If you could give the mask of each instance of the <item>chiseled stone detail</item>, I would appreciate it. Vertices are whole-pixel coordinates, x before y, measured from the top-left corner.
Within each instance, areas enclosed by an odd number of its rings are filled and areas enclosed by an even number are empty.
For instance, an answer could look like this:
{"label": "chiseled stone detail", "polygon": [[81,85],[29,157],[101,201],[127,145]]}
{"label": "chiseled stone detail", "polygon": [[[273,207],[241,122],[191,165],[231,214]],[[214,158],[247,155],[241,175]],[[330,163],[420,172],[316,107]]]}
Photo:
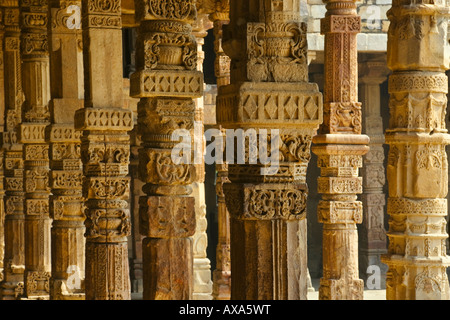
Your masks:
{"label": "chiseled stone detail", "polygon": [[450,263],[446,248],[447,226],[445,218],[447,214],[448,172],[448,161],[445,148],[450,142],[445,120],[447,104],[448,79],[444,72],[449,69],[448,21],[450,14],[448,1],[425,1],[421,3],[394,0],[392,7],[388,12],[388,17],[391,22],[388,34],[388,66],[393,72],[389,79],[390,107],[389,129],[385,131],[386,143],[390,146],[387,164],[387,176],[389,184],[389,195],[387,209],[390,216],[388,237],[389,241],[388,252],[381,260],[389,266],[386,282],[386,299],[391,300],[449,300],[449,288],[446,270]]}
{"label": "chiseled stone detail", "polygon": [[71,26],[68,22],[73,13],[68,7],[73,6],[81,7],[81,1],[50,0],[49,17],[51,23],[48,30],[50,58],[52,98],[50,102],[50,111],[52,115],[52,122],[46,129],[46,140],[50,146],[49,150],[50,168],[49,185],[51,189],[50,204],[50,215],[53,220],[51,234],[52,262],[52,273],[50,281],[50,300],[77,300],[84,299],[85,248],[84,242],[84,200],[82,194],[82,180],[83,176],[80,146],[80,140],[81,132],[74,129],[74,112],[82,107],[83,86],[82,49],[82,38],[81,29],[75,25]]}
{"label": "chiseled stone detail", "polygon": [[363,213],[362,203],[357,200],[357,195],[363,192],[363,182],[359,175],[359,170],[362,166],[362,157],[368,150],[369,138],[362,134],[362,119],[361,104],[358,100],[357,35],[360,31],[361,21],[356,12],[356,5],[354,1],[325,0],[327,12],[321,23],[321,33],[325,35],[324,64],[324,122],[318,135],[314,137],[312,150],[318,157],[318,165],[321,170],[321,175],[318,179],[318,192],[323,195],[318,205],[318,221],[323,224],[323,275],[320,281],[319,300],[363,300],[364,282],[359,278],[358,259],[358,235],[356,225],[362,223]]}
{"label": "chiseled stone detail", "polygon": [[74,117],[75,129],[82,131],[80,156],[83,164],[82,196],[85,200],[85,231],[86,242],[85,295],[86,300],[131,300],[131,294],[128,259],[127,238],[131,231],[129,206],[130,178],[127,173],[130,160],[130,137],[127,132],[133,129],[132,111],[123,109],[122,46],[121,17],[121,0],[98,1],[94,0],[82,0],[82,27],[84,67],[84,83],[85,95],[84,108],[77,110]]}
{"label": "chiseled stone detail", "polygon": [[191,184],[198,181],[198,166],[194,164],[175,164],[170,157],[176,142],[171,140],[171,134],[178,129],[188,130],[193,138],[196,109],[193,99],[203,97],[203,73],[197,70],[198,48],[192,25],[197,19],[196,2],[189,0],[172,0],[162,3],[158,1],[139,0],[135,2],[137,18],[140,23],[138,34],[136,57],[136,72],[131,75],[130,95],[141,100],[138,105],[138,131],[141,135],[142,144],[139,154],[139,168],[140,178],[144,183],[143,190],[146,195],[140,198],[140,216],[141,234],[146,237],[142,242],[144,299],[150,300],[193,299],[194,287],[194,258],[193,237],[196,230],[195,202]]}
{"label": "chiseled stone detail", "polygon": [[25,218],[23,210],[24,197],[23,180],[23,154],[22,147],[17,138],[18,128],[22,118],[22,106],[25,98],[22,86],[22,69],[20,47],[19,6],[18,1],[8,1],[8,3],[2,3],[1,7],[4,29],[4,44],[3,59],[4,69],[5,85],[5,126],[2,135],[2,146],[4,150],[3,168],[4,172],[4,186],[5,190],[4,205],[5,212],[4,223],[4,277],[1,286],[1,300],[7,300],[19,299],[23,293],[24,285],[25,256],[24,251],[24,222]]}
{"label": "chiseled stone detail", "polygon": [[20,17],[19,21],[21,30],[20,43],[22,66],[22,85],[25,98],[22,111],[23,119],[19,127],[18,138],[23,145],[23,157],[24,161],[23,184],[25,195],[24,205],[25,221],[25,266],[24,299],[49,299],[49,282],[51,270],[51,220],[49,212],[49,197],[50,193],[49,180],[49,146],[45,140],[45,129],[50,120],[49,104],[50,98],[50,83],[48,37],[47,33],[49,4],[47,0],[25,1],[19,1]]}
{"label": "chiseled stone detail", "polygon": [[[306,201],[307,197],[306,168],[310,159],[311,138],[322,121],[322,97],[316,84],[308,83],[306,25],[300,22],[300,1],[230,1],[230,23],[223,27],[223,50],[231,59],[230,84],[218,87],[217,110],[218,124],[225,129],[252,129],[258,137],[267,136],[267,143],[279,140],[278,167],[274,172],[260,171],[268,166],[259,155],[255,164],[248,163],[254,147],[246,143],[244,155],[245,164],[228,163],[228,177],[230,181],[223,184],[225,199],[231,218],[231,270],[232,276],[231,299],[306,299],[307,289],[306,222]],[[220,70],[226,83],[227,72],[224,64],[224,70]],[[267,128],[278,130],[278,137]],[[226,245],[221,248],[227,255]]]}

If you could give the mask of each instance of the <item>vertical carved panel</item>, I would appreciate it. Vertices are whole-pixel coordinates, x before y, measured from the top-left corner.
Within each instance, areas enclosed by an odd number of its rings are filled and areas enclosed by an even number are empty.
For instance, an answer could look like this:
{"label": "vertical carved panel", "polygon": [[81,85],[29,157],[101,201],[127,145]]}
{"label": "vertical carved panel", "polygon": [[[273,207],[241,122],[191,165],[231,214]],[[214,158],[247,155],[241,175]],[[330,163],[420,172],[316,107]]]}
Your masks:
{"label": "vertical carved panel", "polygon": [[136,59],[137,72],[131,76],[131,95],[140,99],[138,106],[138,128],[142,141],[139,157],[140,178],[145,184],[142,189],[146,195],[140,198],[140,222],[141,234],[146,237],[143,243],[143,261],[144,299],[193,299],[193,244],[190,238],[194,235],[196,227],[195,204],[191,184],[197,181],[197,167],[192,161],[186,164],[173,162],[171,156],[172,149],[177,142],[171,140],[171,134],[178,129],[185,129],[193,138],[195,115],[195,105],[193,99],[202,97],[203,85],[203,77],[201,72],[197,71],[197,43],[192,31],[192,24],[197,16],[195,1],[186,1],[172,0],[163,2],[140,0],[136,3],[137,17],[140,21],[137,44]]}
{"label": "vertical carved panel", "polygon": [[[231,285],[231,299],[306,299],[307,288],[306,247],[306,204],[307,196],[306,171],[310,158],[311,137],[322,121],[322,97],[316,84],[308,83],[306,25],[300,22],[299,1],[236,1],[230,0],[230,24],[224,27],[223,50],[231,59],[230,84],[218,88],[217,112],[218,124],[226,129],[227,147],[236,146],[232,136],[240,129],[249,133],[253,131],[256,142],[247,141],[243,152],[235,151],[233,161],[228,162],[228,175],[230,182],[223,185],[226,203],[231,219],[231,271],[233,278]],[[272,153],[271,164],[264,158]],[[235,157],[243,157],[245,161],[240,161]]]}
{"label": "vertical carved panel", "polygon": [[75,112],[75,129],[82,131],[81,142],[81,155],[84,176],[82,188],[85,201],[86,252],[85,293],[87,300],[129,300],[131,295],[128,260],[127,237],[130,233],[129,203],[130,181],[128,170],[130,159],[130,138],[128,134],[133,128],[132,111],[123,109],[122,48],[121,15],[121,0],[98,1],[92,0],[82,0],[82,21],[85,101],[84,108]]}
{"label": "vertical carved panel", "polygon": [[389,268],[387,275],[386,290],[387,300],[449,300],[449,290],[446,269],[450,264],[446,246],[447,233],[446,228],[448,181],[448,161],[445,148],[449,141],[445,120],[447,104],[448,78],[444,72],[449,69],[448,19],[450,15],[448,3],[440,0],[417,3],[413,1],[393,1],[392,7],[388,12],[388,17],[391,21],[388,33],[388,66],[393,72],[389,78],[390,108],[389,128],[386,132],[386,141],[389,145],[387,176],[389,184],[389,195],[387,207],[390,218],[388,236],[389,240],[388,253],[383,257],[383,261]]}
{"label": "vertical carved panel", "polygon": [[357,194],[362,193],[363,188],[359,170],[363,163],[362,157],[368,150],[369,138],[362,134],[362,119],[361,104],[358,100],[358,68],[356,39],[361,27],[361,21],[356,12],[356,5],[354,1],[325,0],[327,12],[321,23],[321,33],[325,35],[324,92],[324,122],[320,129],[320,134],[313,138],[314,145],[312,150],[318,157],[318,165],[322,173],[318,179],[318,192],[323,196],[318,205],[318,221],[323,224],[323,276],[320,281],[319,300],[363,300],[364,282],[359,279],[358,256],[358,235],[356,225],[362,222],[362,203],[357,200]]}

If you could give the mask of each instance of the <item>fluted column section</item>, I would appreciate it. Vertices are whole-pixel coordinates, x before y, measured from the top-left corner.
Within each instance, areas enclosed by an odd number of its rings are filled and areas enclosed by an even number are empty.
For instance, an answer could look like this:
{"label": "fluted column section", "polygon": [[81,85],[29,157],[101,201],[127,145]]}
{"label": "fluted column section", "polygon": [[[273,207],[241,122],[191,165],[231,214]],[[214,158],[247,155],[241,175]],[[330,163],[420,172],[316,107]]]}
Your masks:
{"label": "fluted column section", "polygon": [[[218,87],[217,122],[226,129],[227,148],[234,147],[234,152],[227,149],[228,157],[230,183],[224,183],[225,200],[231,217],[231,270],[232,276],[231,299],[244,300],[270,300],[307,299],[306,205],[307,197],[306,171],[310,158],[311,139],[322,120],[322,98],[317,85],[308,81],[306,25],[300,22],[300,1],[248,1],[230,0],[230,23],[224,30],[224,52],[231,57],[230,85]],[[249,136],[244,145],[245,149],[237,151],[242,141],[238,138],[236,144],[233,135],[239,136],[239,128]]]}
{"label": "fluted column section", "polygon": [[[223,191],[223,184],[229,182],[228,175],[228,165],[223,161],[222,163],[216,163],[216,169],[217,173],[216,180],[217,207],[218,213],[218,242],[216,250],[216,268],[213,272],[213,300],[229,300],[231,296],[231,272],[230,249],[230,219],[225,200],[225,195]],[[214,25],[214,49],[216,56],[214,66],[216,79],[218,88],[230,84],[230,66],[231,60],[225,53],[222,46],[223,36],[223,26],[229,24],[229,11],[230,7],[229,0],[217,0],[215,3],[215,9],[214,13],[210,15],[210,20],[212,20]],[[225,136],[225,129],[221,131]]]}
{"label": "fluted column section", "polygon": [[24,285],[25,251],[24,223],[25,219],[24,212],[23,165],[23,148],[18,139],[18,131],[22,116],[22,106],[25,98],[22,86],[22,68],[20,48],[19,6],[18,1],[10,1],[1,4],[5,29],[4,38],[4,55],[3,59],[4,65],[5,85],[5,127],[2,138],[4,153],[4,180],[5,196],[4,201],[5,211],[4,278],[1,284],[1,300],[13,300],[19,298],[23,293]]}
{"label": "fluted column section", "polygon": [[84,249],[85,245],[84,232],[85,233],[82,191],[82,165],[80,153],[80,132],[74,130],[74,115],[76,110],[82,108],[83,88],[83,62],[80,17],[81,1],[50,0],[49,13],[50,20],[49,29],[49,38],[51,86],[52,100],[50,101],[51,125],[47,127],[46,138],[50,146],[50,185],[52,194],[50,198],[50,214],[53,220],[51,235],[52,259],[52,275],[50,281],[50,299],[55,300],[65,300],[84,299],[84,292],[83,287],[85,264]]}
{"label": "fluted column section", "polygon": [[[140,198],[140,226],[141,234],[146,237],[143,241],[143,267],[144,299],[180,300],[193,298],[193,236],[196,230],[195,199],[192,195],[192,183],[198,180],[192,151],[194,132],[195,108],[194,98],[203,97],[203,74],[197,70],[197,43],[191,27],[197,16],[195,1],[170,0],[163,3],[145,0],[137,0],[136,5],[137,18],[140,22],[137,44],[136,60],[137,72],[131,76],[131,95],[141,99],[138,105],[138,129],[142,138],[139,160],[140,179],[145,183],[143,190],[146,195]],[[172,156],[172,150],[179,141],[172,141],[172,136],[179,128],[185,131],[177,131],[188,140],[183,139],[186,149],[174,155],[183,155],[185,160],[174,162]]]}
{"label": "fluted column section", "polygon": [[49,146],[45,140],[45,128],[49,124],[50,116],[48,105],[50,97],[49,60],[47,30],[48,16],[48,1],[42,0],[38,4],[24,0],[19,0],[20,14],[22,67],[22,82],[25,99],[23,110],[23,118],[20,127],[19,138],[23,145],[25,202],[24,204],[25,220],[25,299],[49,299],[49,281],[51,269],[51,256],[50,239],[51,219],[49,215]]}
{"label": "fluted column section", "polygon": [[389,266],[386,283],[386,296],[388,300],[449,300],[449,289],[446,269],[450,264],[450,260],[446,253],[447,225],[448,161],[445,148],[450,142],[445,122],[448,87],[448,78],[444,72],[450,67],[450,49],[448,39],[448,22],[450,15],[449,2],[444,0],[424,1],[394,0],[388,16],[391,23],[388,33],[388,66],[393,72],[389,78],[390,108],[389,128],[386,132],[386,142],[389,146],[387,174],[389,187],[388,212],[390,216],[388,236],[389,240],[388,253],[382,261]]}
{"label": "fluted column section", "polygon": [[361,27],[361,20],[356,11],[355,1],[325,1],[327,12],[321,23],[321,33],[325,35],[324,92],[324,122],[318,135],[314,137],[312,150],[318,157],[318,165],[321,170],[318,180],[318,193],[322,195],[318,205],[318,221],[323,224],[323,276],[320,280],[319,300],[363,300],[364,282],[359,278],[358,257],[358,241],[357,224],[362,222],[363,210],[361,201],[357,201],[357,194],[362,194],[362,179],[358,174],[363,162],[362,156],[368,151],[369,137],[361,134],[362,126],[361,104],[358,100],[358,56],[356,39]]}
{"label": "fluted column section", "polygon": [[85,300],[131,300],[127,237],[130,233],[130,221],[129,202],[130,178],[128,174],[130,158],[130,138],[128,134],[133,128],[133,120],[132,111],[123,108],[122,38],[121,21],[121,0],[82,0],[82,22],[85,100],[83,109],[79,109],[75,114],[75,128],[82,131],[81,142],[81,152],[84,179],[82,188],[86,206],[85,213],[86,240],[85,255],[86,259],[85,280]]}

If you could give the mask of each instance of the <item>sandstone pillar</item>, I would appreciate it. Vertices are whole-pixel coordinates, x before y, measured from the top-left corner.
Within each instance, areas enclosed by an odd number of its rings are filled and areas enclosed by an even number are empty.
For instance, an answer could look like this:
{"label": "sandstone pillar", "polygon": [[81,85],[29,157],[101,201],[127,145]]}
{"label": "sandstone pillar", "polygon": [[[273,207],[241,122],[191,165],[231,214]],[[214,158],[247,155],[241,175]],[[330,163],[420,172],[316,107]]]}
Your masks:
{"label": "sandstone pillar", "polygon": [[49,147],[45,140],[45,129],[49,122],[50,116],[48,105],[50,98],[49,61],[47,29],[48,17],[48,1],[43,0],[38,3],[20,0],[21,55],[22,59],[22,81],[25,100],[22,113],[23,117],[18,137],[23,144],[25,202],[24,204],[25,220],[25,298],[32,299],[49,299],[49,281],[51,269],[51,258],[50,239],[51,219],[49,215]]}
{"label": "sandstone pillar", "polygon": [[[216,182],[217,206],[218,214],[218,242],[216,250],[216,268],[213,273],[213,298],[216,300],[229,300],[231,296],[231,273],[230,250],[230,219],[225,200],[225,195],[223,192],[223,184],[229,182],[228,175],[228,166],[224,161],[221,163],[216,163],[216,169],[217,173]],[[215,3],[215,12],[209,16],[214,24],[214,50],[216,55],[215,64],[215,73],[218,88],[230,84],[230,59],[225,53],[222,46],[223,36],[223,26],[229,24],[229,11],[230,7],[229,0],[217,0]],[[221,132],[225,135],[225,129]]]}
{"label": "sandstone pillar", "polygon": [[385,286],[384,282],[386,270],[386,266],[382,264],[380,258],[382,254],[386,253],[387,247],[387,242],[386,231],[384,227],[384,212],[386,203],[384,189],[386,181],[385,172],[385,167],[383,120],[380,113],[380,86],[387,78],[388,71],[385,60],[379,60],[369,59],[360,63],[359,74],[359,89],[362,105],[363,115],[362,122],[363,132],[370,137],[370,150],[363,158],[363,167],[361,171],[363,179],[363,192],[361,199],[363,206],[363,222],[358,226],[359,238],[359,259],[360,273],[363,280],[367,278],[367,273],[379,272],[371,269],[376,265],[379,269],[383,289]]}
{"label": "sandstone pillar", "polygon": [[133,119],[132,112],[123,108],[122,36],[121,25],[121,0],[96,1],[92,0],[82,0],[82,25],[84,68],[84,87],[85,91],[84,108],[75,112],[75,129],[82,130],[81,143],[81,152],[84,179],[82,188],[86,206],[85,213],[86,241],[85,256],[86,260],[85,277],[85,300],[127,300],[131,298],[127,237],[130,233],[129,202],[130,179],[128,175],[130,152],[130,138],[128,134],[133,128]]}
{"label": "sandstone pillar", "polygon": [[444,0],[430,1],[404,1],[394,0],[392,7],[388,12],[388,17],[391,23],[388,33],[388,66],[393,72],[389,78],[390,110],[389,128],[385,136],[389,149],[387,173],[389,189],[387,209],[390,216],[388,236],[389,240],[388,253],[382,260],[389,268],[386,281],[386,295],[388,300],[396,300],[449,299],[449,290],[446,269],[450,264],[450,260],[446,253],[446,240],[448,236],[446,229],[448,178],[448,161],[445,148],[450,142],[445,123],[448,87],[448,78],[445,73],[450,63],[448,36],[449,2]]}
{"label": "sandstone pillar", "polygon": [[358,257],[358,237],[356,224],[362,223],[362,203],[357,200],[357,194],[362,194],[362,178],[358,176],[363,161],[362,157],[368,150],[369,137],[361,134],[362,126],[361,103],[358,102],[358,77],[357,46],[356,39],[361,27],[361,21],[356,12],[356,5],[354,1],[325,0],[327,12],[321,23],[321,32],[325,35],[324,90],[324,122],[318,135],[314,137],[313,151],[318,157],[318,165],[321,170],[321,175],[318,179],[318,192],[322,197],[318,205],[318,219],[323,225],[323,276],[320,280],[319,300],[363,300],[364,282],[359,278]]}
{"label": "sandstone pillar", "polygon": [[5,219],[4,224],[5,228],[4,261],[4,280],[1,284],[1,299],[6,300],[18,299],[23,293],[24,285],[25,251],[24,223],[25,219],[24,212],[23,165],[23,148],[18,140],[17,135],[22,116],[22,105],[25,99],[22,87],[22,69],[20,49],[19,6],[18,1],[10,1],[1,4],[5,29],[4,38],[4,74],[6,79],[5,84],[5,113],[6,121],[2,139],[2,145],[4,152]]}
{"label": "sandstone pillar", "polygon": [[[162,2],[138,0],[136,4],[137,19],[140,23],[137,42],[136,61],[137,72],[131,76],[131,96],[141,98],[138,107],[138,129],[141,135],[142,143],[139,157],[140,177],[145,184],[143,190],[146,195],[140,198],[140,233],[146,237],[143,241],[143,269],[144,299],[180,300],[193,298],[193,236],[196,229],[195,198],[191,196],[192,190],[191,184],[197,180],[196,167],[192,151],[195,114],[194,98],[202,97],[204,83],[202,73],[197,70],[197,43],[191,27],[197,16],[195,1],[187,1],[173,0]],[[187,150],[176,152],[172,150],[178,144],[178,139],[172,140],[172,133],[179,133]],[[174,162],[172,155],[183,157]]]}
{"label": "sandstone pillar", "polygon": [[46,138],[50,146],[50,165],[51,173],[49,178],[52,195],[50,197],[50,214],[53,220],[51,235],[52,263],[52,276],[50,280],[50,299],[55,300],[63,300],[84,299],[83,285],[85,264],[84,251],[85,244],[84,233],[84,219],[82,191],[82,166],[80,152],[80,132],[74,130],[74,115],[76,110],[82,108],[83,88],[83,82],[81,24],[81,1],[49,0],[49,39],[51,87],[51,99],[50,103],[51,125],[47,127]]}
{"label": "sandstone pillar", "polygon": [[[4,153],[3,146],[0,146],[0,281],[3,281],[4,275],[4,221],[5,217],[4,206],[4,201],[5,191],[4,184]],[[0,99],[0,113],[2,116],[0,120],[0,129],[1,135],[3,134],[5,127],[6,112],[5,107],[5,99],[4,58],[5,25],[3,19],[3,13],[0,9],[0,97],[4,97]]]}
{"label": "sandstone pillar", "polygon": [[[227,148],[235,147],[227,151],[228,172],[231,183],[224,184],[225,199],[231,218],[231,270],[232,276],[231,299],[246,300],[260,300],[307,299],[306,205],[307,197],[306,172],[310,157],[311,138],[322,121],[322,97],[316,84],[308,83],[306,25],[300,22],[300,1],[245,1],[231,0],[230,5],[230,23],[224,30],[223,49],[231,58],[231,84],[219,87],[217,106],[218,123],[227,129]],[[248,141],[239,138],[240,132],[249,137]],[[238,137],[236,142],[233,135]]]}
{"label": "sandstone pillar", "polygon": [[[195,199],[196,225],[196,230],[193,239],[194,271],[194,277],[193,300],[212,300],[212,294],[211,265],[206,253],[208,242],[207,229],[208,223],[206,216],[205,187],[205,165],[203,157],[198,157],[197,171],[197,181],[192,183],[193,190],[192,195]],[[205,57],[205,52],[203,51],[204,39],[207,35],[207,31],[212,23],[208,20],[208,15],[204,13],[204,8],[197,6],[198,16],[193,25],[193,34],[196,38],[197,46],[197,70],[203,73],[203,64]],[[195,105],[195,138],[199,140],[195,144],[200,147],[197,151],[203,155],[204,149],[204,97],[194,99]]]}

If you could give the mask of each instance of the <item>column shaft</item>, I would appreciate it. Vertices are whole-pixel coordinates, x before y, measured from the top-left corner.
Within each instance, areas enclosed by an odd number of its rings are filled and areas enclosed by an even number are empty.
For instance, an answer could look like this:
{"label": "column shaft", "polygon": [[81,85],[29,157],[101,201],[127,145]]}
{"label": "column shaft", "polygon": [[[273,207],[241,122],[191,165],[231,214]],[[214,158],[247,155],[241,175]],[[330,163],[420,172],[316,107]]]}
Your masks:
{"label": "column shaft", "polygon": [[[216,182],[217,206],[218,214],[218,242],[216,250],[216,268],[213,273],[213,298],[216,300],[229,300],[231,296],[231,283],[230,230],[230,219],[225,200],[225,195],[223,191],[223,184],[229,182],[228,175],[228,167],[224,160],[222,164],[216,163],[216,169],[217,173]],[[223,36],[223,26],[229,24],[229,11],[230,7],[229,0],[216,0],[216,9],[214,13],[210,15],[210,19],[214,22],[214,49],[216,56],[214,67],[215,74],[217,81],[217,87],[225,86],[230,84],[230,66],[231,60],[225,53],[222,46]],[[221,132],[225,137],[225,129]],[[219,130],[222,127],[218,126]]]}
{"label": "column shaft", "polygon": [[85,245],[84,232],[85,233],[82,191],[82,166],[80,150],[80,132],[74,130],[74,112],[82,107],[83,87],[82,39],[80,22],[81,18],[81,0],[69,2],[61,0],[51,0],[49,7],[49,39],[51,87],[52,98],[50,102],[51,124],[46,129],[46,139],[50,146],[50,185],[52,194],[50,198],[50,214],[53,220],[51,235],[52,259],[52,276],[50,282],[50,299],[55,300],[63,300],[84,299],[84,292],[83,287],[85,264],[84,249]]}
{"label": "column shaft", "polygon": [[327,12],[321,23],[321,31],[325,36],[324,122],[320,130],[320,134],[314,137],[312,150],[318,157],[318,165],[322,172],[318,180],[318,193],[323,196],[318,205],[318,220],[323,224],[323,275],[320,281],[319,300],[362,300],[364,284],[359,278],[358,257],[358,237],[356,225],[362,222],[362,204],[355,195],[362,193],[362,180],[359,176],[359,169],[362,165],[362,157],[368,150],[368,137],[361,134],[362,126],[361,103],[358,102],[358,68],[356,39],[361,27],[361,21],[356,12],[356,5],[354,1],[325,1]]}
{"label": "column shaft", "polygon": [[[208,239],[207,232],[208,222],[206,218],[205,185],[205,166],[204,157],[198,157],[197,170],[197,181],[192,184],[193,190],[192,195],[195,199],[196,223],[196,230],[193,239],[194,265],[194,285],[193,298],[196,300],[212,300],[212,294],[211,264],[207,254]],[[203,73],[203,64],[205,57],[205,53],[203,47],[207,34],[207,30],[211,28],[212,24],[204,10],[201,6],[197,5],[198,15],[193,27],[193,34],[196,38],[197,46],[197,70]],[[204,129],[204,98],[203,96],[194,100],[195,104],[195,139],[199,139],[196,143],[200,149],[196,151],[203,154],[205,150],[204,139],[205,130]]]}
{"label": "column shaft", "polygon": [[4,201],[5,207],[4,234],[4,278],[2,284],[1,296],[3,300],[10,300],[19,298],[23,293],[24,266],[25,262],[24,251],[24,220],[23,203],[24,199],[23,180],[23,156],[22,147],[17,138],[18,127],[22,118],[22,106],[24,99],[24,94],[22,88],[22,79],[20,47],[19,9],[17,1],[13,1],[2,7],[4,30],[3,64],[4,68],[5,84],[5,115],[6,119],[2,139],[2,146],[4,150],[4,182],[5,194]]}
{"label": "column shaft", "polygon": [[230,3],[230,24],[224,28],[224,38],[223,47],[227,55],[231,58],[230,85],[219,87],[217,106],[218,123],[226,129],[228,172],[230,183],[224,184],[225,199],[231,218],[231,271],[233,278],[231,289],[231,299],[306,299],[307,292],[306,213],[307,190],[306,171],[310,158],[311,139],[322,120],[322,97],[316,84],[308,83],[306,25],[300,22],[300,1],[232,1]]}
{"label": "column shaft", "polygon": [[[380,113],[381,108],[380,101],[380,86],[387,78],[388,71],[385,59],[379,60],[369,59],[360,63],[359,84],[360,97],[363,104],[363,132],[369,136],[370,140],[370,150],[363,158],[363,166],[362,170],[363,184],[363,192],[361,199],[363,206],[364,215],[362,224],[358,226],[359,234],[359,250],[360,272],[361,277],[364,281],[369,274],[380,271],[381,278],[379,284],[381,288],[385,288],[385,278],[386,266],[382,264],[380,258],[387,250],[387,240],[386,231],[384,227],[384,216],[386,201],[386,197],[384,189],[386,183],[385,168],[384,141],[383,120]],[[374,270],[374,265],[380,270]]]}
{"label": "column shaft", "polygon": [[[144,299],[180,300],[193,298],[193,238],[196,228],[195,199],[192,195],[192,188],[191,184],[198,181],[197,170],[201,161],[194,162],[194,153],[201,157],[200,153],[193,151],[195,111],[194,98],[203,97],[203,74],[197,70],[197,43],[192,31],[192,25],[197,16],[195,1],[172,0],[161,3],[138,0],[136,4],[137,18],[140,22],[137,44],[136,61],[137,72],[131,76],[131,95],[141,99],[138,105],[138,129],[142,138],[139,160],[140,179],[145,183],[143,190],[146,195],[140,198],[140,222],[141,234],[146,237],[143,242],[143,265]],[[177,152],[172,152],[181,136],[185,146]],[[173,156],[180,157],[178,162],[173,162]],[[178,138],[172,139],[173,133],[178,134]],[[177,7],[181,10],[170,10]]]}
{"label": "column shaft", "polygon": [[448,78],[445,73],[450,66],[448,35],[448,21],[450,14],[449,1],[440,0],[425,4],[415,1],[394,1],[387,15],[391,22],[388,34],[388,66],[393,72],[389,78],[390,108],[389,128],[386,132],[386,142],[389,146],[387,174],[389,186],[389,195],[387,209],[390,216],[388,237],[389,241],[388,252],[382,260],[389,268],[386,281],[386,295],[388,300],[449,300],[449,289],[446,269],[450,264],[450,260],[446,253],[446,240],[448,236],[446,228],[448,181],[448,161],[445,148],[450,142],[445,122],[448,87]]}
{"label": "column shaft", "polygon": [[25,96],[25,100],[22,112],[23,118],[20,126],[19,139],[23,144],[25,203],[24,201],[25,223],[25,298],[32,299],[49,299],[49,281],[51,269],[51,256],[50,239],[51,219],[49,215],[49,146],[45,140],[45,129],[49,122],[50,118],[48,103],[50,98],[49,60],[47,31],[48,17],[48,1],[41,1],[39,7],[28,1],[19,1],[20,11],[21,43],[22,69],[22,85]]}
{"label": "column shaft", "polygon": [[85,280],[85,300],[131,300],[127,237],[130,233],[129,203],[130,179],[128,175],[130,156],[130,137],[127,133],[133,129],[133,119],[132,112],[123,108],[123,82],[122,59],[121,0],[96,1],[92,0],[82,0],[82,22],[85,100],[83,108],[75,112],[75,129],[82,131],[81,142],[81,157],[83,164],[83,196],[85,200],[85,214],[86,240],[85,255],[86,259]]}

